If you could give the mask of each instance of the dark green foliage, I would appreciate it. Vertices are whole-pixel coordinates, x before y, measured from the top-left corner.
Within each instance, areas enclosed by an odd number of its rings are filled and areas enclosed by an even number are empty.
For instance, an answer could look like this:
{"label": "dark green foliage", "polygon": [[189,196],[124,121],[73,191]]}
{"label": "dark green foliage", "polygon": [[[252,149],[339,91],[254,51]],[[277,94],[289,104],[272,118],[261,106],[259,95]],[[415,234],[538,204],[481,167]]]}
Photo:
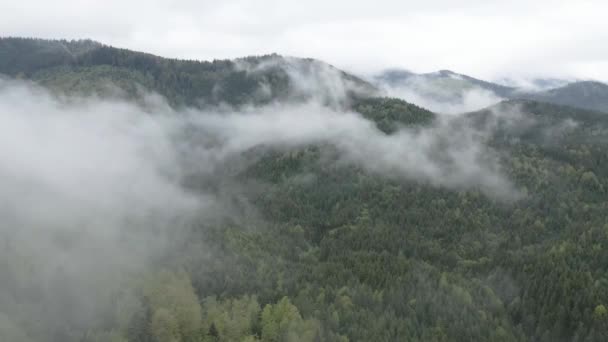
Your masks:
{"label": "dark green foliage", "polygon": [[386,133],[393,133],[401,126],[405,125],[414,126],[420,125],[422,126],[431,124],[435,117],[435,114],[425,109],[398,99],[386,98],[370,98],[359,100],[353,107],[354,110],[360,113],[366,118],[375,122],[380,130]]}
{"label": "dark green foliage", "polygon": [[146,89],[152,88],[154,81],[152,78],[141,73],[127,68],[120,68],[103,65],[98,66],[86,67],[68,67],[64,66],[46,69],[35,74],[33,78],[36,82],[56,92],[68,94],[112,96],[123,97],[127,99],[139,98]]}

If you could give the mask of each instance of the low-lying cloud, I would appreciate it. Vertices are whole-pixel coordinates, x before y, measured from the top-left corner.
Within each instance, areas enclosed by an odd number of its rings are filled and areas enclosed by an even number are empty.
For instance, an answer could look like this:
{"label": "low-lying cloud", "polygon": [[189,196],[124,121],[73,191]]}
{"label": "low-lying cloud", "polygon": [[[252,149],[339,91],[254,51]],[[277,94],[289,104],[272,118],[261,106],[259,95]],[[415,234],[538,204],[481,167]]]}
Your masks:
{"label": "low-lying cloud", "polygon": [[457,79],[452,79],[430,80],[420,77],[414,77],[398,84],[381,84],[380,86],[387,96],[399,98],[437,113],[450,115],[476,111],[496,104],[504,100],[491,91],[465,83],[465,81]]}
{"label": "low-lying cloud", "polygon": [[260,146],[286,149],[315,144],[330,144],[338,150],[341,161],[376,173],[380,176],[398,178],[410,181],[420,181],[451,188],[478,188],[492,196],[507,197],[513,194],[509,181],[500,174],[497,156],[484,146],[485,133],[462,127],[455,127],[449,120],[440,119],[431,127],[420,129],[403,128],[393,134],[388,135],[380,131],[375,124],[356,113],[336,111],[313,103],[287,106],[279,104],[232,113],[195,112],[189,113],[189,122],[201,130],[201,134],[212,136],[222,143],[204,152],[206,158],[218,161]]}
{"label": "low-lying cloud", "polygon": [[0,239],[2,243],[0,269],[0,310],[16,324],[27,326],[27,331],[52,331],[60,327],[86,330],[89,325],[97,322],[108,301],[108,293],[117,288],[121,274],[142,270],[152,254],[161,250],[167,242],[167,227],[179,226],[180,222],[204,205],[204,198],[193,196],[180,187],[175,156],[170,141],[166,123],[142,112],[132,105],[120,102],[74,99],[59,100],[40,88],[3,81],[0,85],[0,182],[3,190],[0,196]]}

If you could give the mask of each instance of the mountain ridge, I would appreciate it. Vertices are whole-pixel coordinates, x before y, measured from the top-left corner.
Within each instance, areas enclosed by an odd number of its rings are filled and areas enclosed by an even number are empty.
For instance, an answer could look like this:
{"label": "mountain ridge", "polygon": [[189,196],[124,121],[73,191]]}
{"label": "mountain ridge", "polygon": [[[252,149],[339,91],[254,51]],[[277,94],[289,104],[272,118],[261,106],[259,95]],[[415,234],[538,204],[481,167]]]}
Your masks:
{"label": "mountain ridge", "polygon": [[[333,101],[339,95],[347,99],[376,92],[376,87],[356,76],[347,73],[319,60],[307,58],[286,57],[275,54],[244,57],[232,60],[220,60],[206,61],[166,58],[143,52],[114,47],[89,40],[54,40],[11,38],[0,38],[0,73],[14,77],[31,79],[51,88],[66,92],[103,93],[99,86],[108,82],[116,84],[130,96],[134,96],[139,86],[131,81],[137,79],[140,86],[163,95],[172,105],[201,107],[201,105],[226,103],[230,105],[241,105],[249,103],[265,104],[277,98],[287,100],[295,91],[298,98],[303,99],[319,95],[321,101]],[[326,76],[334,78],[334,82],[344,89],[326,89],[328,94],[303,88],[297,81],[299,77],[305,81]],[[267,63],[264,71],[251,72],[255,67]],[[331,91],[342,91],[346,94],[331,94]]]}

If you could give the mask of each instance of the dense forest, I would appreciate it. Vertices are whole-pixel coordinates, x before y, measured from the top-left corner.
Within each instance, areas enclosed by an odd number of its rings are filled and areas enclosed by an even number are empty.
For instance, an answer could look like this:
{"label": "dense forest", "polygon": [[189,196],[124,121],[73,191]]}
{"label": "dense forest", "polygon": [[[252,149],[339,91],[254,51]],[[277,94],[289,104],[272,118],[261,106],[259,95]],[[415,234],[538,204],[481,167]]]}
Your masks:
{"label": "dense forest", "polygon": [[[440,126],[450,135],[432,147],[441,163],[454,164],[442,150],[468,134],[492,151],[513,190],[510,196],[498,196],[477,184],[457,186],[378,173],[376,169],[342,161],[340,148],[326,142],[278,148],[258,146],[204,174],[191,173],[182,184],[192,191],[220,192],[221,184],[231,184],[231,214],[213,221],[194,215],[147,268],[122,275],[104,302],[92,304],[97,314],[92,318],[70,309],[71,294],[67,288],[31,282],[32,274],[43,271],[7,239],[0,241],[0,341],[129,341],[134,342],[203,341],[606,341],[608,330],[608,114],[528,100],[509,100],[487,109],[450,118],[446,124],[441,116],[398,99],[377,97],[376,89],[365,81],[314,60],[294,60],[275,55],[214,62],[180,61],[106,46],[90,41],[57,41],[6,38],[0,39],[0,70],[7,78],[30,80],[59,96],[119,96],[138,103],[147,90],[161,94],[172,108],[205,108],[211,106],[262,106],[272,102],[318,101],[324,106],[355,112],[375,125],[383,138]],[[334,86],[323,83],[326,72],[339,79],[341,98]],[[314,89],[302,88],[296,77],[314,81]],[[50,300],[44,296],[49,287],[55,289]],[[60,272],[50,279],[61,285]],[[50,311],[62,306],[62,316]]]}

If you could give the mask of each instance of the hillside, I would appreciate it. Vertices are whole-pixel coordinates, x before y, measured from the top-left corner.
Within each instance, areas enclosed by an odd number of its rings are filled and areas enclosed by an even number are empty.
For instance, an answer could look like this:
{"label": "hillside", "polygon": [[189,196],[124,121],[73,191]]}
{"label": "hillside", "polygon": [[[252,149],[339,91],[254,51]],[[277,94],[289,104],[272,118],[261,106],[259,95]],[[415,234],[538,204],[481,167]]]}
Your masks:
{"label": "hillside", "polygon": [[[90,342],[231,341],[604,341],[608,333],[608,138],[608,114],[530,100],[512,99],[460,116],[444,116],[396,98],[374,97],[376,89],[365,81],[318,61],[273,55],[211,62],[173,60],[90,42],[0,38],[0,70],[9,80],[0,80],[0,125],[3,129],[0,171],[4,192],[0,211],[7,220],[0,230],[0,341],[86,341]],[[445,70],[423,78],[451,87],[484,87],[485,91],[512,91]],[[148,90],[165,96],[170,106],[138,103]],[[599,84],[580,93],[595,97],[603,91]],[[392,83],[411,76],[400,72],[389,77]]]}

